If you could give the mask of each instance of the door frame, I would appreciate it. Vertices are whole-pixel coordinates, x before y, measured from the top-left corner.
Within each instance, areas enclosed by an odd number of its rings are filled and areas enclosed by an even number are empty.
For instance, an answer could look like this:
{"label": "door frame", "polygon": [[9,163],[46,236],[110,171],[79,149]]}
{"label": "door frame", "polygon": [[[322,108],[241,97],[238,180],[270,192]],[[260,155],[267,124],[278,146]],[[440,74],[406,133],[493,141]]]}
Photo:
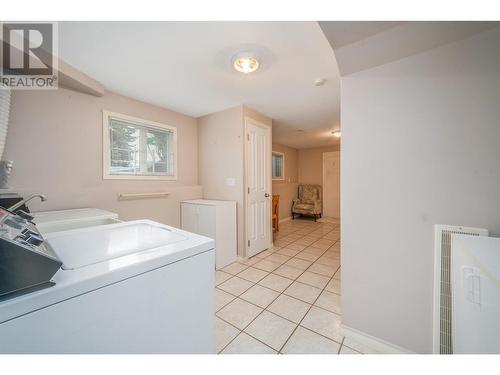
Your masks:
{"label": "door frame", "polygon": [[[327,197],[326,199],[327,194],[325,194],[325,187],[326,183],[324,182],[326,181],[325,174],[326,176],[325,169],[325,154],[328,153],[338,153],[339,159],[339,164],[340,162],[340,151],[324,151],[322,154],[322,212],[324,217],[326,217],[325,207],[327,206]],[[339,219],[340,217],[340,189],[339,191]],[[341,178],[340,174],[340,170],[339,173],[339,179]],[[339,185],[339,190],[340,188],[340,183]]]}
{"label": "door frame", "polygon": [[[244,184],[243,198],[244,206],[244,221],[245,257],[247,257],[249,252],[248,245],[249,240],[247,235],[248,233],[247,227],[248,197],[248,167],[247,163],[248,157],[248,124],[251,123],[251,124],[265,129],[267,133],[268,143],[268,153],[267,157],[268,171],[268,178],[267,189],[272,198],[272,126],[263,123],[248,116],[244,116],[244,147],[243,168],[244,174],[243,178]],[[270,239],[269,240],[268,249],[272,246],[273,241],[272,230],[272,220],[269,220]],[[272,219],[271,211],[269,211],[269,217]]]}

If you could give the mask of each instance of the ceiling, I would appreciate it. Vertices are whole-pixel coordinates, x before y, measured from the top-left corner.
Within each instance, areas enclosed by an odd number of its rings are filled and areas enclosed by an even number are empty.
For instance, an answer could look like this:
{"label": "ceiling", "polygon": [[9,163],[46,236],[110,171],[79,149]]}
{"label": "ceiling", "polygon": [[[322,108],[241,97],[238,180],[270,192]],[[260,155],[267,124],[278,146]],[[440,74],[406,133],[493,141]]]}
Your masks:
{"label": "ceiling", "polygon": [[389,21],[373,21],[368,22],[364,21],[321,21],[319,24],[333,48],[335,49],[360,41],[373,35],[387,30],[399,25],[403,22]]}
{"label": "ceiling", "polygon": [[345,76],[420,53],[433,48],[462,39],[492,28],[500,26],[500,22],[464,22],[446,21],[434,22],[430,21],[408,22],[370,22],[356,21],[348,22],[327,21],[319,23],[334,51],[341,76]]}
{"label": "ceiling", "polygon": [[[345,76],[434,48],[497,26],[499,22],[393,22],[324,21],[318,22],[59,22],[59,55],[65,61],[103,84],[107,89],[133,98],[197,117],[243,104],[273,119],[273,142],[300,149],[338,144],[339,140],[331,135],[332,130],[340,128],[340,75]],[[250,51],[258,55],[261,65],[258,71],[247,76],[237,72],[231,66],[232,57],[241,51]],[[313,85],[316,78],[326,78],[323,86]]]}
{"label": "ceiling", "polygon": [[[133,98],[197,117],[243,104],[273,119],[273,141],[297,148],[317,147],[336,144],[338,140],[331,136],[332,129],[340,128],[340,78],[332,48],[316,22],[59,22],[59,56],[65,61],[103,84],[107,89]],[[239,52],[248,50],[257,54],[261,62],[261,68],[253,74],[246,76],[232,70],[231,58]],[[316,87],[313,83],[319,77],[327,79],[323,86]]]}

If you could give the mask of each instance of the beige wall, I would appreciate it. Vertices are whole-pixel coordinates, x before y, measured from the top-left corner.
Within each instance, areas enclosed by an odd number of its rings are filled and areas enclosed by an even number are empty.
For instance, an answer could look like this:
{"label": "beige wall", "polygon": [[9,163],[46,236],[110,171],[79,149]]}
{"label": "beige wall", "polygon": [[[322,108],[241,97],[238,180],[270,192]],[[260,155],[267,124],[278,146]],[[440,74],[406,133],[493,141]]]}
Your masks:
{"label": "beige wall", "polygon": [[[238,240],[238,254],[244,254],[244,200],[243,191],[244,187],[243,154],[243,128],[242,124],[243,106],[239,106],[204,116],[198,119],[199,145],[198,163],[199,167],[199,181],[203,188],[203,198],[208,199],[233,200],[237,202]],[[226,179],[235,179],[235,186],[228,186]]]}
{"label": "beige wall", "polygon": [[280,194],[280,219],[285,219],[291,217],[291,208],[292,200],[297,197],[298,175],[298,150],[293,148],[275,143],[272,144],[273,151],[277,151],[285,154],[284,158],[285,160],[285,180],[273,180],[272,189],[273,194]]}
{"label": "beige wall", "polygon": [[337,151],[341,150],[339,146],[329,146],[331,147],[326,147],[303,149],[298,150],[298,179],[300,184],[317,184],[322,185],[322,178],[323,152]]}
{"label": "beige wall", "polygon": [[470,38],[343,78],[342,83],[342,216],[342,323],[353,328],[417,352],[429,353],[432,349],[433,237],[435,224],[461,225],[488,229],[493,236],[500,236],[500,165],[500,28]]}
{"label": "beige wall", "polygon": [[[244,145],[245,117],[249,117],[259,122],[272,126],[272,120],[248,107],[241,105],[198,118],[199,140],[199,181],[203,188],[203,198],[208,199],[232,200],[237,201],[238,213],[238,256],[245,257],[245,199],[244,188],[245,184],[244,177],[245,164]],[[227,178],[235,180],[235,186],[228,186]]]}
{"label": "beige wall", "polygon": [[248,117],[256,121],[268,126],[272,128],[272,123],[273,123],[272,119],[248,107],[244,105],[243,106],[243,115],[244,117]]}
{"label": "beige wall", "polygon": [[[340,151],[340,146],[336,145],[334,146],[304,149],[298,149],[298,178],[299,184],[317,184],[323,186],[323,153],[325,152]],[[339,196],[339,194],[335,194],[335,196]]]}
{"label": "beige wall", "polygon": [[[197,161],[197,122],[194,118],[125,97],[111,92],[106,92],[102,98],[63,89],[51,91],[13,91],[11,115],[4,158],[15,161],[10,186],[21,192],[41,192],[47,195],[48,201],[42,204],[35,201],[29,206],[34,210],[65,209],[79,207],[96,207],[116,212],[124,219],[147,218],[175,226],[180,224],[179,200],[201,197],[201,188],[198,184]],[[102,180],[102,110],[108,110],[175,126],[178,130],[178,181]],[[117,194],[124,192],[149,192],[168,191],[172,194],[165,198],[118,201]]]}
{"label": "beige wall", "polygon": [[323,185],[322,177],[323,159],[323,152],[339,151],[340,147],[336,146],[325,147],[305,149],[297,149],[274,143],[273,146],[273,151],[278,151],[285,154],[285,181],[273,180],[273,194],[280,194],[280,219],[285,219],[291,216],[291,203],[293,199],[297,197],[297,188],[299,184],[316,184]]}

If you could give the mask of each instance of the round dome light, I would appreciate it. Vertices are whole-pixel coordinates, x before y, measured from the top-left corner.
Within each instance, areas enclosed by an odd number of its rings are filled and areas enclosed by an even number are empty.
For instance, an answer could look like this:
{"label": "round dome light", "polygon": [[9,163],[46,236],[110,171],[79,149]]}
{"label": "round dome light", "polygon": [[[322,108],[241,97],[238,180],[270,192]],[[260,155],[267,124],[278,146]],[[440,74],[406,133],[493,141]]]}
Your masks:
{"label": "round dome light", "polygon": [[244,74],[248,74],[256,71],[259,67],[259,62],[257,58],[253,54],[249,53],[240,53],[233,58],[233,66],[235,70]]}

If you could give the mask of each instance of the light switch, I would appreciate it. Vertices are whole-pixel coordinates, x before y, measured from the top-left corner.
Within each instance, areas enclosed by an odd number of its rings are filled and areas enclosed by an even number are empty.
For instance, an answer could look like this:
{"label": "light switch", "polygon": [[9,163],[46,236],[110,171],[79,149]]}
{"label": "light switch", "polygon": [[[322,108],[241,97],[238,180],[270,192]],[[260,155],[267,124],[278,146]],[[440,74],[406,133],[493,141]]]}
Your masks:
{"label": "light switch", "polygon": [[236,179],[234,178],[226,178],[226,186],[235,186],[236,184]]}

